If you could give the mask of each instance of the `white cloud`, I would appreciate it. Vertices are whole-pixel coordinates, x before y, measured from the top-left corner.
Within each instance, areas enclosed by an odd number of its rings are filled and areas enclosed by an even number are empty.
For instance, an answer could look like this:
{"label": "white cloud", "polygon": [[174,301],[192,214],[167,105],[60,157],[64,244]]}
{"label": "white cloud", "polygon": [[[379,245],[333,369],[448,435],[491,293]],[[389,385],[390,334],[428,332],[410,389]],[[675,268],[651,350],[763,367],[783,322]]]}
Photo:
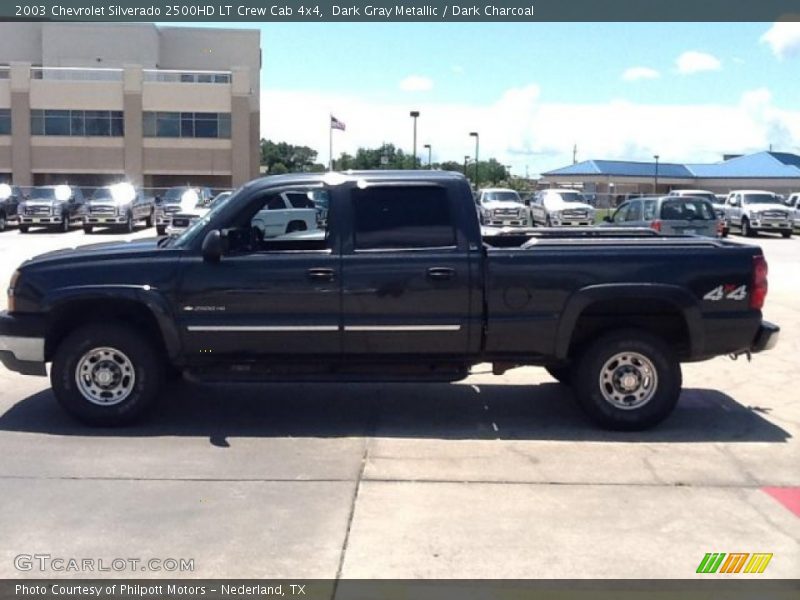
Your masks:
{"label": "white cloud", "polygon": [[409,92],[417,92],[428,91],[432,89],[434,85],[433,80],[427,77],[416,75],[410,75],[399,82],[399,87],[402,91]]}
{"label": "white cloud", "polygon": [[681,54],[676,61],[676,65],[679,73],[686,74],[690,74],[707,71],[716,71],[722,68],[721,61],[716,57],[707,53],[695,51],[688,51]]}
{"label": "white cloud", "polygon": [[[469,131],[480,131],[481,156],[495,157],[503,163],[512,165],[514,173],[536,173],[571,164],[573,143],[577,143],[581,159],[651,160],[652,154],[660,154],[662,161],[689,162],[717,162],[724,153],[744,153],[766,149],[770,143],[783,150],[800,152],[800,110],[786,110],[776,106],[768,89],[755,89],[728,104],[641,104],[620,100],[604,103],[558,103],[543,101],[540,87],[534,84],[508,90],[495,101],[487,104],[447,103],[418,103],[413,106],[421,111],[418,123],[418,150],[423,144],[432,143],[434,160],[463,161],[463,156],[474,153],[474,139],[469,137]],[[410,152],[412,141],[412,126],[406,101],[371,99],[356,95],[335,95],[319,92],[262,90],[262,137],[311,146],[319,151],[319,161],[325,163],[328,158],[328,116],[331,112],[347,124],[347,132],[334,132],[334,153],[353,152],[360,146],[375,147],[386,141]]]}
{"label": "white cloud", "polygon": [[769,45],[777,58],[782,59],[789,58],[795,56],[800,56],[800,22],[778,22],[773,24],[771,28],[761,36],[760,41]]}
{"label": "white cloud", "polygon": [[660,77],[659,71],[648,67],[632,67],[625,70],[622,75],[622,79],[626,81],[635,81],[645,79],[656,79]]}

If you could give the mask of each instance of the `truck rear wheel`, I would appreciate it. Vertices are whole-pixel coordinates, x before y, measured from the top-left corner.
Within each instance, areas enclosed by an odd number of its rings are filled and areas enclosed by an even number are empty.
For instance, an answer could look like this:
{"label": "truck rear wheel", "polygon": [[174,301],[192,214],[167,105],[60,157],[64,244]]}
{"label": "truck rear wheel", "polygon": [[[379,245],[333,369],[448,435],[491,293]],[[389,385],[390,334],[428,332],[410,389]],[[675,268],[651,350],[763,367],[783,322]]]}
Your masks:
{"label": "truck rear wheel", "polygon": [[672,350],[660,339],[646,332],[637,330],[624,330],[602,335],[581,354],[574,373],[573,386],[579,404],[594,421],[604,428],[618,430],[641,430],[654,426],[666,418],[676,406],[681,390],[682,378],[680,365]]}
{"label": "truck rear wheel", "polygon": [[166,235],[166,226],[162,225],[157,225],[156,228],[156,232],[158,236],[162,236]]}
{"label": "truck rear wheel", "polygon": [[126,327],[112,324],[93,324],[76,329],[61,342],[55,355],[51,372],[51,384],[58,401],[65,410],[84,423],[96,426],[116,426],[129,424],[141,417],[155,404],[164,379],[164,371],[160,356],[149,340],[133,330]]}

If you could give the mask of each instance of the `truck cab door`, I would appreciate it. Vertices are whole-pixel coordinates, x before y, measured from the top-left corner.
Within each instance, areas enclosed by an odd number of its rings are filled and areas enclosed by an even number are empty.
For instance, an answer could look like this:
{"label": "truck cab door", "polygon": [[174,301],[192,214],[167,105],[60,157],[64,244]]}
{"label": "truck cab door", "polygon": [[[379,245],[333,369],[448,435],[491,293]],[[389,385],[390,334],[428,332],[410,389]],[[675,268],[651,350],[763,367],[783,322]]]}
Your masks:
{"label": "truck cab door", "polygon": [[471,318],[481,319],[480,303],[473,307],[473,300],[481,296],[472,287],[479,284],[477,252],[469,253],[469,243],[455,224],[475,216],[462,213],[473,210],[471,201],[457,204],[446,188],[428,183],[374,184],[341,190],[348,195],[342,204],[347,208],[352,231],[343,240],[342,264],[343,350],[344,355],[379,354],[383,357],[461,355],[469,351],[471,332],[481,330]]}
{"label": "truck cab door", "polygon": [[[210,354],[216,356],[282,360],[292,356],[338,357],[341,351],[340,302],[341,276],[338,242],[325,228],[304,232],[303,237],[266,235],[255,223],[257,216],[286,189],[254,190],[251,201],[226,223],[228,249],[217,263],[204,261],[201,255],[187,257],[176,306],[181,333],[188,358],[203,358]],[[309,188],[295,185],[290,189],[311,193]],[[317,185],[314,194],[328,193]]]}

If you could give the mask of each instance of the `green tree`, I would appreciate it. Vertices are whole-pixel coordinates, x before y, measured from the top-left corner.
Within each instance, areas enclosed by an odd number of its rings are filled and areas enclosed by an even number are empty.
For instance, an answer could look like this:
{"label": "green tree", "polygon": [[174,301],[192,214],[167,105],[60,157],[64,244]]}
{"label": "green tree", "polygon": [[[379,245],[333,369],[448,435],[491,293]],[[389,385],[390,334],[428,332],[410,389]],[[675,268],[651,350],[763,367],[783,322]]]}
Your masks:
{"label": "green tree", "polygon": [[318,152],[309,147],[292,145],[285,142],[274,142],[270,140],[262,139],[260,144],[261,154],[261,164],[265,166],[270,174],[274,174],[278,164],[282,165],[286,172],[295,172],[310,171],[323,166],[316,163]]}

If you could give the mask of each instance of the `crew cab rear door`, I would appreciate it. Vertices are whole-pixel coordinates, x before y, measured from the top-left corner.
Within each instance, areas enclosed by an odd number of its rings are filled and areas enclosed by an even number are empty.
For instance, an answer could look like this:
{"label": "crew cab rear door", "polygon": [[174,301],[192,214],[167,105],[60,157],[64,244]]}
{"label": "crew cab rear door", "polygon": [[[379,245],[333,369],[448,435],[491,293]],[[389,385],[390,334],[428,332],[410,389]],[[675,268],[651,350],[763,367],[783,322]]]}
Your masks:
{"label": "crew cab rear door", "polygon": [[468,251],[468,243],[456,225],[465,215],[446,187],[428,182],[375,183],[355,186],[342,192],[350,196],[341,204],[349,213],[347,220],[352,230],[343,238],[342,259],[343,349],[344,355],[379,354],[384,357],[395,355],[462,355],[468,351],[470,334],[471,281],[476,281],[477,260]]}

